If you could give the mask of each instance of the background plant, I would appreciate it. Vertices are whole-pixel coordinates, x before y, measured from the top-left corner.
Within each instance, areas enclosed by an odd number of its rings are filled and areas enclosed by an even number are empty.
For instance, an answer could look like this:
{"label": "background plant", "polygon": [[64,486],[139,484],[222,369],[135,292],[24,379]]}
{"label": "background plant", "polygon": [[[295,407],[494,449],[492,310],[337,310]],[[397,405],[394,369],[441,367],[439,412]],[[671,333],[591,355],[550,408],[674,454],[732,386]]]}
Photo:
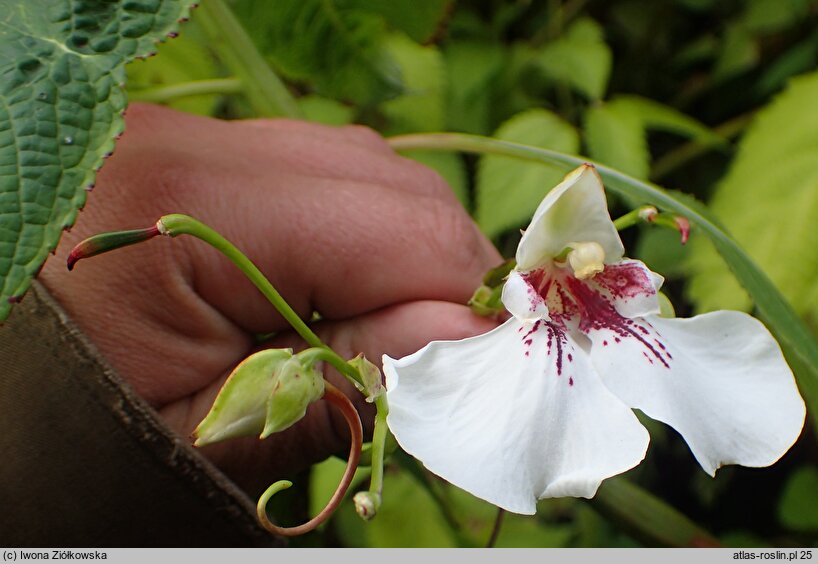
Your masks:
{"label": "background plant", "polygon": [[[705,202],[771,279],[811,330],[818,336],[818,233],[813,224],[818,205],[818,3],[810,0],[512,1],[488,0],[277,0],[205,0],[183,27],[190,1],[133,0],[105,3],[66,0],[39,11],[33,2],[0,1],[0,10],[11,15],[0,27],[0,97],[0,165],[4,170],[0,208],[1,316],[22,293],[65,227],[72,224],[98,169],[122,127],[121,113],[127,98],[167,104],[185,111],[232,119],[263,116],[301,117],[330,124],[363,123],[388,136],[442,130],[482,135],[572,154],[583,154],[641,180],[651,180]],[[650,422],[653,443],[646,462],[627,477],[688,516],[695,524],[729,545],[814,545],[818,540],[818,474],[814,425],[808,426],[797,447],[772,469],[723,468],[713,481],[696,468],[678,437],[667,428]],[[356,546],[478,545],[491,534],[495,509],[435,479],[398,452],[387,469],[384,504],[377,519],[363,524],[347,506],[320,532],[298,541],[304,544]],[[406,154],[439,170],[484,231],[509,255],[544,189],[557,183],[565,169],[493,155],[477,157],[448,152],[412,151]],[[567,499],[544,501],[536,518],[507,516],[497,542],[502,546],[627,546],[678,542],[662,536],[661,521],[636,510],[651,505],[612,481],[613,490],[595,503]],[[624,233],[629,252],[669,278],[668,291],[680,315],[729,307],[750,311],[753,306],[703,235],[694,230],[692,244],[682,248],[671,231],[643,228]],[[343,469],[343,461],[331,460],[312,469],[310,487],[282,501],[281,513],[294,521],[325,501]],[[150,53],[156,40],[178,32],[182,35],[158,47],[159,57],[124,64]],[[612,205],[623,212],[642,202],[619,196]]]}

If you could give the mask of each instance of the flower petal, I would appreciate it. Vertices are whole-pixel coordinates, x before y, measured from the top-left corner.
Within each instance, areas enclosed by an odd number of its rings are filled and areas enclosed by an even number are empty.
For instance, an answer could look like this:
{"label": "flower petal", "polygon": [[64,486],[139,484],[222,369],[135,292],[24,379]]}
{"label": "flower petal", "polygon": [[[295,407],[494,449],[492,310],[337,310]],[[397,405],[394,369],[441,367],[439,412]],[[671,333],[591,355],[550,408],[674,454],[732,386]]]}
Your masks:
{"label": "flower petal", "polygon": [[756,467],[767,466],[779,459],[797,439],[803,426],[805,407],[789,369],[776,342],[761,323],[748,315],[739,312],[719,311],[687,319],[668,319],[652,316],[639,320],[629,320],[630,335],[608,328],[588,331],[592,342],[591,359],[608,387],[627,404],[643,411],[646,415],[670,425],[680,433],[705,471],[712,475],[721,465],[734,464]]}
{"label": "flower petal", "polygon": [[657,292],[664,281],[663,277],[649,270],[645,264],[638,260],[625,259],[614,264],[606,265],[604,271],[584,282],[598,290],[609,302],[619,315],[628,318],[641,317],[652,314],[658,314],[660,310]]}
{"label": "flower petal", "polygon": [[616,229],[611,221],[602,183],[594,167],[586,164],[567,175],[563,181],[549,192],[538,208],[517,249],[516,257],[518,270],[526,271],[538,267],[558,256],[570,242],[595,242],[601,245],[605,253],[605,263],[613,263],[622,258],[624,249]]}
{"label": "flower petal", "polygon": [[383,357],[390,410],[387,423],[403,449],[422,461],[427,468],[457,486],[504,509],[517,513],[534,514],[537,498],[567,496],[592,497],[603,479],[623,472],[641,462],[650,438],[631,410],[609,392],[591,366],[587,355],[566,335],[544,320],[524,324],[513,318],[491,332],[460,341],[438,341],[401,360]]}
{"label": "flower petal", "polygon": [[516,271],[512,271],[504,284],[501,299],[507,310],[518,319],[522,321],[533,321],[539,319],[550,320],[547,306],[544,299],[525,277]]}

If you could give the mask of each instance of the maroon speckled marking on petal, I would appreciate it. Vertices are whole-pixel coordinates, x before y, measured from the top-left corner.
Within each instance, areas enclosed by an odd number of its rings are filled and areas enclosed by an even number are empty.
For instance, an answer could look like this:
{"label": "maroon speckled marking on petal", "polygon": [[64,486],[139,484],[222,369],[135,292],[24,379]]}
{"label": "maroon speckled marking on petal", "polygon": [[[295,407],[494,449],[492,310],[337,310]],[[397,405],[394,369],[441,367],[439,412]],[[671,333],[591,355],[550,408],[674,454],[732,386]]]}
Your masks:
{"label": "maroon speckled marking on petal", "polygon": [[[656,292],[646,269],[640,263],[622,263],[608,266],[590,281],[576,279],[569,269],[551,266],[522,275],[532,290],[539,294],[538,298],[545,301],[551,320],[544,323],[549,332],[548,355],[556,348],[558,374],[561,373],[563,360],[562,345],[565,341],[565,334],[569,327],[576,327],[584,333],[599,330],[610,330],[613,343],[608,339],[602,341],[602,346],[621,343],[623,339],[635,339],[645,350],[645,356],[650,363],[658,362],[669,369],[672,356],[661,341],[661,337],[644,319],[629,319],[618,313],[615,306],[616,300],[629,300],[641,295],[651,295]],[[532,330],[523,336],[522,341],[530,346],[525,340],[542,325],[538,321]],[[572,360],[569,354],[565,359]]]}
{"label": "maroon speckled marking on petal", "polygon": [[[525,357],[530,357],[531,349],[534,343],[533,335],[542,328],[546,333],[546,353],[550,358],[553,354],[555,366],[557,371],[557,376],[561,376],[566,361],[569,363],[573,362],[573,356],[570,352],[566,353],[566,345],[570,346],[564,329],[552,322],[541,320],[536,320],[528,332],[522,336],[521,340],[526,349],[524,353]],[[573,378],[570,378],[569,385],[573,385]]]}
{"label": "maroon speckled marking on petal", "polygon": [[596,291],[590,286],[584,282],[572,277],[566,277],[565,282],[580,311],[580,330],[586,334],[595,330],[607,330],[613,332],[615,343],[620,343],[622,339],[635,339],[646,349],[645,356],[653,365],[654,358],[667,368],[671,368],[668,362],[672,359],[665,346],[658,340],[662,337],[651,331],[652,327],[649,323],[642,319],[628,319],[619,314],[614,307],[609,298]]}
{"label": "maroon speckled marking on petal", "polygon": [[594,277],[593,281],[609,291],[615,299],[628,299],[641,295],[650,296],[656,293],[651,280],[644,268],[638,263],[626,263],[607,265],[604,270]]}

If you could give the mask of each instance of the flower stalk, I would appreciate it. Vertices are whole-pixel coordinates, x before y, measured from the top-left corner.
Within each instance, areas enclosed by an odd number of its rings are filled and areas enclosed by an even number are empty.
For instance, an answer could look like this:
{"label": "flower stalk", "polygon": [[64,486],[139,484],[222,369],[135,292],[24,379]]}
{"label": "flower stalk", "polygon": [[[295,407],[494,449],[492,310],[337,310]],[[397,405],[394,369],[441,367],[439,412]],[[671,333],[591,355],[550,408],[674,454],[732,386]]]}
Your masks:
{"label": "flower stalk", "polygon": [[[387,433],[386,419],[388,412],[386,397],[383,393],[380,370],[360,355],[351,361],[346,361],[322,341],[298,315],[257,267],[234,245],[207,225],[189,216],[181,214],[170,214],[161,217],[154,226],[144,229],[99,234],[83,241],[72,250],[68,259],[69,271],[81,259],[147,240],[159,235],[169,236],[190,235],[203,241],[222,253],[251,281],[293,328],[311,347],[291,357],[305,371],[310,371],[317,362],[325,362],[334,368],[377,405],[374,435],[371,447],[372,480],[370,490],[356,499],[360,516],[370,520],[377,512],[380,505],[383,480],[383,465]],[[312,530],[328,518],[340,503],[352,480],[360,459],[363,439],[361,422],[356,410],[348,398],[330,383],[323,380],[323,398],[340,409],[349,427],[352,438],[347,468],[337,489],[325,508],[313,519],[296,527],[281,527],[272,523],[266,515],[266,505],[273,495],[292,486],[292,482],[284,480],[272,484],[259,499],[257,510],[259,519],[264,527],[272,533],[287,536],[300,535]],[[246,425],[236,431],[239,435],[256,432],[253,414],[239,413],[237,417],[253,419],[236,423],[231,420],[219,425],[242,423]],[[271,420],[282,414],[267,412],[267,422],[261,438],[280,429],[275,425],[268,429]],[[197,439],[199,445],[232,437],[226,432],[221,436],[215,435]],[[273,360],[278,359],[279,354],[290,355],[291,351],[270,351],[258,353],[250,358],[266,354]],[[210,412],[214,417],[221,416],[230,407],[222,405]],[[232,394],[246,403],[248,394],[244,392]],[[265,363],[260,376],[267,376]],[[234,406],[233,411],[244,408]]]}
{"label": "flower stalk", "polygon": [[292,527],[281,527],[271,522],[267,514],[266,506],[273,495],[292,486],[292,482],[285,480],[277,481],[266,490],[259,499],[257,506],[257,515],[260,522],[265,529],[274,534],[285,536],[297,536],[312,531],[329,518],[340,504],[353,479],[359,462],[363,437],[362,426],[357,411],[347,396],[331,384],[326,381],[324,398],[341,411],[350,430],[351,442],[347,465],[342,478],[332,497],[327,504],[316,516],[305,523]]}

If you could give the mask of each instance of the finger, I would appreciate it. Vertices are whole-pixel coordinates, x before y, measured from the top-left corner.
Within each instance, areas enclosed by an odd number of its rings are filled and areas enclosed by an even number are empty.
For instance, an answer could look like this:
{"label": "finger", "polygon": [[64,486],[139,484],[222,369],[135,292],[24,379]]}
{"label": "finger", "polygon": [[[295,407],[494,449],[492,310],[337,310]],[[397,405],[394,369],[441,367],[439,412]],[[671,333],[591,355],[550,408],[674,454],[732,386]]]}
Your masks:
{"label": "finger", "polygon": [[[348,137],[360,137],[361,128],[346,130],[289,121],[266,121],[249,128],[209,119],[141,107],[137,128],[124,137],[118,153],[100,174],[100,186],[118,195],[93,205],[114,229],[121,226],[125,212],[135,224],[151,221],[161,214],[173,211],[191,214],[222,232],[254,261],[301,314],[308,317],[314,309],[333,319],[364,313],[391,303],[416,299],[466,301],[486,270],[501,262],[498,253],[480,233],[438,175],[431,170],[390,153],[386,158],[367,149],[347,151],[356,144],[339,142]],[[270,332],[284,327],[283,321],[232,264],[199,242],[174,240],[190,260],[190,284],[210,303],[245,331]],[[146,258],[143,262],[132,261],[122,266],[135,280],[171,270],[175,267]],[[172,126],[171,139],[158,151],[155,145],[157,134],[144,128],[157,127],[166,114]],[[284,129],[288,137],[273,133]],[[186,139],[174,138],[182,131]]]}
{"label": "finger", "polygon": [[[434,197],[409,194],[378,185],[332,180],[317,180],[299,189],[299,194],[269,200],[255,179],[249,178],[242,197],[218,214],[211,211],[220,207],[204,204],[195,214],[219,230],[243,250],[271,280],[291,305],[305,317],[316,311],[330,320],[350,317],[395,303],[424,299],[466,303],[486,271],[500,263],[500,256],[461,208]],[[284,326],[274,310],[228,261],[203,245],[188,247],[194,263],[194,284],[199,294],[242,328],[258,332],[276,330]],[[285,177],[271,190],[280,195],[290,191]]]}

